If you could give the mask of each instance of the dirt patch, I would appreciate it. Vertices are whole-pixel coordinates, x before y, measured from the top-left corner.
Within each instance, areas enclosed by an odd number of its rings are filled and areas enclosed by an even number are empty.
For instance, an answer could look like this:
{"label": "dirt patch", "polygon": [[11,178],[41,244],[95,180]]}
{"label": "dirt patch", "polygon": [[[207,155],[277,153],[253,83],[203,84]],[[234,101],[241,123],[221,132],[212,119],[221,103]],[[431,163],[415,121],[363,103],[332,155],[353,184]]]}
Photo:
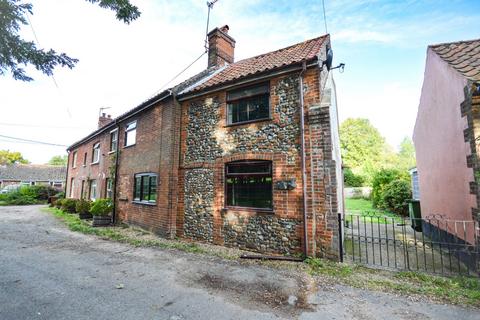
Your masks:
{"label": "dirt patch", "polygon": [[195,283],[208,290],[213,291],[217,294],[222,294],[232,302],[241,304],[251,309],[253,308],[260,311],[273,310],[282,315],[298,315],[303,312],[314,311],[314,305],[308,302],[308,297],[315,292],[315,286],[307,283],[299,279],[295,279],[296,286],[286,286],[281,281],[277,283],[259,278],[253,282],[236,280],[231,278],[226,278],[220,275],[205,274],[198,279]]}

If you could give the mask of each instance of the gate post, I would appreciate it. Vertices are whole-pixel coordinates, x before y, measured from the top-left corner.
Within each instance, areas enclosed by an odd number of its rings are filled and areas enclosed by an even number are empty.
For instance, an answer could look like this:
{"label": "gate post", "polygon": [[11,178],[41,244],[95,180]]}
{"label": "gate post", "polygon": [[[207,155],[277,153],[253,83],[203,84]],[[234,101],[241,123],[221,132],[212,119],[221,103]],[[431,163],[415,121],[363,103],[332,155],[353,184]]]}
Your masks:
{"label": "gate post", "polygon": [[343,221],[341,213],[338,213],[338,239],[339,243],[338,244],[339,252],[339,256],[340,262],[344,263],[343,262],[343,225],[342,221]]}

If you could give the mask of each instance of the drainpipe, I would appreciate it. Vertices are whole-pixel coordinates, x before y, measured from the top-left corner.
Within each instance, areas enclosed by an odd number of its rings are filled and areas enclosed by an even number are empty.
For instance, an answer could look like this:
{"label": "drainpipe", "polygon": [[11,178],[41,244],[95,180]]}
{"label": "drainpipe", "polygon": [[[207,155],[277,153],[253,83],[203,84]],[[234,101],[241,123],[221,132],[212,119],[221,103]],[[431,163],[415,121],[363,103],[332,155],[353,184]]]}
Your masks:
{"label": "drainpipe", "polygon": [[308,255],[308,239],[307,206],[307,189],[306,185],[307,181],[306,172],[306,164],[305,141],[304,106],[304,94],[303,75],[306,70],[306,63],[307,62],[303,61],[302,70],[299,75],[300,91],[300,116],[301,138],[301,158],[302,180],[303,206],[303,220],[304,232],[303,234],[304,240],[303,248],[305,259]]}
{"label": "drainpipe", "polygon": [[113,195],[112,193],[113,201],[112,220],[112,224],[115,224],[116,220],[116,200],[117,186],[118,168],[119,160],[120,140],[120,127],[118,124],[117,120],[115,120],[115,124],[117,125],[117,146],[115,154],[116,155],[115,160],[115,176],[113,182]]}

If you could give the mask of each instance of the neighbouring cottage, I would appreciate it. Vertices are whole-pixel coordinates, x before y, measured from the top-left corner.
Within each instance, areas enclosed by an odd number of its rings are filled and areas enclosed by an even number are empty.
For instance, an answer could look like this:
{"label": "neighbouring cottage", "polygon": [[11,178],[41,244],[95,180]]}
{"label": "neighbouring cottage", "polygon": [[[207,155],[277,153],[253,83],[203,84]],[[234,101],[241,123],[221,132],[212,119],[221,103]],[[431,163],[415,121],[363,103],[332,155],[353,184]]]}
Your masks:
{"label": "neighbouring cottage", "polygon": [[416,193],[420,201],[422,217],[426,219],[433,217],[441,218],[442,222],[427,228],[427,234],[447,242],[457,241],[473,244],[479,239],[474,221],[480,221],[479,208],[480,200],[478,187],[480,167],[479,158],[480,122],[480,40],[470,40],[428,46],[424,79],[413,138],[416,150],[418,188]]}
{"label": "neighbouring cottage", "polygon": [[338,257],[338,213],[343,211],[341,162],[339,147],[335,86],[330,74],[331,58],[330,37],[326,35],[256,57],[234,62],[235,41],[228,33],[228,26],[213,29],[208,35],[208,68],[199,74],[155,96],[115,119],[104,114],[99,118],[99,129],[68,148],[69,160],[67,195],[73,198],[113,198],[115,206],[114,219],[140,226],[166,237],[180,237],[266,253],[290,255],[305,252],[311,256]]}
{"label": "neighbouring cottage", "polygon": [[9,185],[45,185],[53,187],[60,190],[64,188],[66,177],[66,167],[64,166],[38,165],[30,164],[14,164],[8,165],[0,166],[0,189],[1,189]]}

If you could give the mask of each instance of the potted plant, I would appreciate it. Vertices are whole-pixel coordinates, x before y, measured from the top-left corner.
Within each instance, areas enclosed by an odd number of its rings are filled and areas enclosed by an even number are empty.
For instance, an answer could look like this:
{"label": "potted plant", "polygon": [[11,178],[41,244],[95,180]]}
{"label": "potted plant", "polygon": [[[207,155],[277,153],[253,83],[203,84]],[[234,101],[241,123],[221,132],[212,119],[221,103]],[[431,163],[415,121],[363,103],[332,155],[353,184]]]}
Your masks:
{"label": "potted plant", "polygon": [[79,218],[82,219],[90,219],[92,218],[92,214],[90,212],[91,205],[91,201],[85,200],[86,199],[81,199],[77,201],[76,206],[76,211],[79,215]]}
{"label": "potted plant", "polygon": [[111,217],[110,216],[113,210],[113,204],[111,199],[98,199],[93,202],[90,209],[90,212],[93,216],[93,221],[92,226],[96,227],[99,226],[106,226],[110,225],[111,221]]}
{"label": "potted plant", "polygon": [[76,208],[76,204],[77,200],[75,199],[67,198],[62,201],[62,209],[64,212],[71,213],[75,213]]}

